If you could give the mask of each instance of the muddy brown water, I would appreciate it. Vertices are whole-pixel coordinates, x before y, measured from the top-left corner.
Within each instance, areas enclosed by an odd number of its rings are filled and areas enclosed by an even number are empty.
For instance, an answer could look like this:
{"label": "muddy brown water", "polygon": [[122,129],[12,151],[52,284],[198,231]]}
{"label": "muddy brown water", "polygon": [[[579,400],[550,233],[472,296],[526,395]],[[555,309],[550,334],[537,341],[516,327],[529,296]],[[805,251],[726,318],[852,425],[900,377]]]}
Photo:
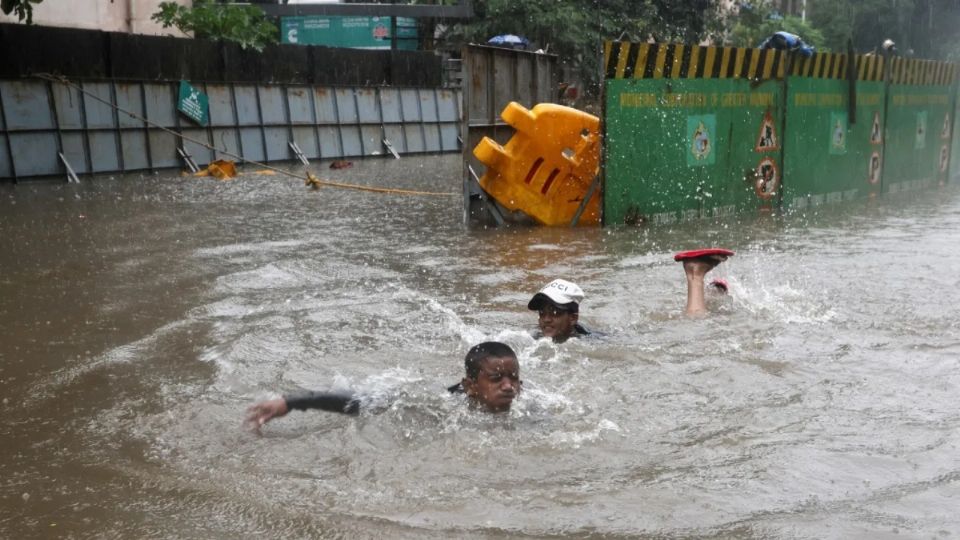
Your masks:
{"label": "muddy brown water", "polygon": [[[36,182],[0,186],[0,538],[506,538],[519,537],[952,538],[960,534],[960,413],[956,403],[960,384],[960,196],[952,187],[778,216],[747,217],[658,228],[466,230],[461,224],[458,155],[360,161],[345,171],[320,170],[324,177],[373,185],[452,192],[450,197],[401,197],[328,189],[309,193],[299,181],[258,174],[227,183],[168,175],[101,178],[76,185]],[[443,390],[461,376],[463,354],[473,343],[502,339],[518,350],[526,389],[510,414],[493,416],[471,411]],[[530,337],[536,319],[524,307],[531,294],[556,276],[583,286],[582,320],[608,336],[557,345]],[[297,411],[268,425],[260,438],[240,428],[244,408],[259,399],[305,389],[350,389],[363,393],[368,412],[356,417]],[[731,282],[732,296],[711,298],[711,317],[696,321],[680,316],[686,288],[671,252],[705,245],[728,246],[738,254],[715,272]]]}

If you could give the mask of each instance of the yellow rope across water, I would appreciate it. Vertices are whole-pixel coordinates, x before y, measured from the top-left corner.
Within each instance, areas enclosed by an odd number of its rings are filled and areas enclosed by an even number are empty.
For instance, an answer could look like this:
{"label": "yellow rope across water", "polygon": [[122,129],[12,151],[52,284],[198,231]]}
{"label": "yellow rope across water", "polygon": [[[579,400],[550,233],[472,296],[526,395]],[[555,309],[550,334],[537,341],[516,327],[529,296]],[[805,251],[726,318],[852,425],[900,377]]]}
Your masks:
{"label": "yellow rope across water", "polygon": [[452,196],[458,194],[447,192],[436,192],[388,188],[382,188],[322,180],[309,172],[304,175],[253,160],[247,159],[239,155],[213,146],[208,143],[198,140],[155,123],[131,111],[126,110],[71,82],[64,77],[60,77],[49,74],[41,73],[32,75],[40,79],[61,84],[79,91],[104,104],[137,120],[189,142],[234,158],[242,162],[250,163],[266,169],[274,171],[287,176],[304,180],[305,184],[315,189],[322,187],[330,187],[377,193],[407,195],[434,196]]}

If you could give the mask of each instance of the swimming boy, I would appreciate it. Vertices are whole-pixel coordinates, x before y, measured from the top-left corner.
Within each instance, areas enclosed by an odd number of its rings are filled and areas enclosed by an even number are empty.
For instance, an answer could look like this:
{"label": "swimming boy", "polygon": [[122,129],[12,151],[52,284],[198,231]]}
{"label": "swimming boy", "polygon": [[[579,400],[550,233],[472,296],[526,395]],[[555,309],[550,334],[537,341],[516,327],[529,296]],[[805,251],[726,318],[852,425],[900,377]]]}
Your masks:
{"label": "swimming boy", "polygon": [[538,332],[534,334],[534,338],[549,337],[556,343],[562,343],[573,337],[583,337],[592,333],[579,323],[579,303],[584,299],[584,294],[581,288],[574,283],[561,279],[556,279],[535,294],[528,304],[528,309],[538,312]]}
{"label": "swimming boy", "polygon": [[[498,342],[484,342],[471,348],[464,359],[465,375],[460,382],[448,388],[449,393],[464,393],[471,404],[490,412],[496,413],[509,411],[513,401],[519,394],[522,384],[519,378],[519,364],[515,353],[508,345]],[[285,416],[292,409],[301,410],[316,409],[345,414],[359,414],[361,406],[360,398],[351,394],[320,392],[310,392],[305,394],[286,396],[257,403],[248,408],[245,425],[255,430],[274,418]]]}

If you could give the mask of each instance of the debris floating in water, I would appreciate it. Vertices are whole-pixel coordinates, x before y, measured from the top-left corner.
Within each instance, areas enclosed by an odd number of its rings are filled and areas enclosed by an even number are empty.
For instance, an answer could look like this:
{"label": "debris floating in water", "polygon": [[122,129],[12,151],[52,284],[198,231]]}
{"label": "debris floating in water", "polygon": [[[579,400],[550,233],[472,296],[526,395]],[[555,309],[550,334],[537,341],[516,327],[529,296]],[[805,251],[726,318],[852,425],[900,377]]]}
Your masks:
{"label": "debris floating in water", "polygon": [[320,179],[310,172],[307,172],[307,178],[305,181],[305,185],[309,186],[313,189],[316,190],[320,188],[323,182]]}

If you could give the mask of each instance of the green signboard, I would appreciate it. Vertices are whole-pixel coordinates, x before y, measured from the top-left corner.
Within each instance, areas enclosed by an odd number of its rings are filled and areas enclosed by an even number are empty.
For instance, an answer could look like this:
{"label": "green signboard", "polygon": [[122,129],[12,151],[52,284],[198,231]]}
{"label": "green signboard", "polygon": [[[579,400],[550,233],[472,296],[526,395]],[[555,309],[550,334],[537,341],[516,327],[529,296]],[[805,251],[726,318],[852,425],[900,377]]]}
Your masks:
{"label": "green signboard", "polygon": [[[281,18],[281,42],[287,44],[320,45],[335,47],[374,49],[391,49],[391,17],[374,17],[300,16]],[[404,50],[416,50],[418,41],[417,22],[414,18],[397,17],[397,48]]]}
{"label": "green signboard", "polygon": [[177,109],[186,116],[200,125],[205,127],[209,120],[209,108],[208,97],[202,92],[185,81],[180,81],[179,94],[177,105]]}

